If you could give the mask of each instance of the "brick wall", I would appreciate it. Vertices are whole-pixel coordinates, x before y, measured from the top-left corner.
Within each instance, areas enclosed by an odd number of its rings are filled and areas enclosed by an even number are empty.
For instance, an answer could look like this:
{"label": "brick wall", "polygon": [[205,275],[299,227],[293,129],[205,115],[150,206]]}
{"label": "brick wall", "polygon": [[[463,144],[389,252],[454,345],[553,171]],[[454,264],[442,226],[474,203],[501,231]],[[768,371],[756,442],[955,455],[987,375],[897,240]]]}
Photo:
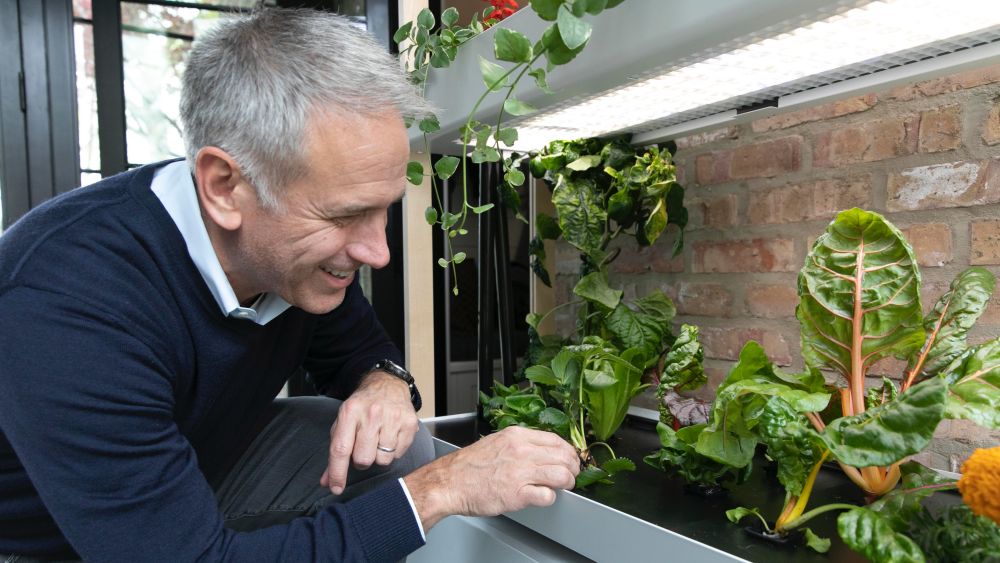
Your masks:
{"label": "brick wall", "polygon": [[[683,256],[670,259],[670,239],[639,251],[627,242],[614,266],[613,278],[631,297],[659,287],[674,299],[679,311],[678,321],[700,325],[711,386],[717,386],[748,339],[760,341],[775,362],[793,369],[802,368],[796,310],[795,280],[810,245],[839,210],[856,206],[880,212],[905,232],[917,255],[924,282],[924,308],[929,309],[958,272],[971,265],[983,265],[1000,277],[1000,64],[780,115],[679,139],[676,158],[691,217]],[[945,422],[923,460],[940,468],[954,470],[973,447],[1000,444],[1000,432],[990,432],[967,423]],[[576,254],[563,242],[557,253],[556,291],[559,303],[568,300],[577,269]],[[1000,335],[1000,298],[997,294],[969,339],[975,343]],[[888,359],[874,366],[870,375],[899,377],[903,364]],[[566,333],[574,324],[571,310],[557,316],[557,326]],[[653,407],[651,394],[637,399],[639,405]]]}

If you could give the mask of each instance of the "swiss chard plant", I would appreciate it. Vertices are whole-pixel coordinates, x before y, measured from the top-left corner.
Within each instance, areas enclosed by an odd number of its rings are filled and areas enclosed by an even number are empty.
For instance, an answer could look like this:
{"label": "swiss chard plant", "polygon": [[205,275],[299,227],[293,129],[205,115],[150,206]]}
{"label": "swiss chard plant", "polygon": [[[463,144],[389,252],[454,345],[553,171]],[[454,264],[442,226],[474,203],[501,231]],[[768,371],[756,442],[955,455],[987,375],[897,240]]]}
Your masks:
{"label": "swiss chard plant", "polygon": [[[545,283],[551,282],[540,260],[544,259],[543,239],[563,239],[581,252],[581,277],[572,290],[577,299],[559,306],[578,305],[576,332],[571,338],[538,334],[539,325],[546,315],[530,314],[527,319],[531,342],[522,373],[531,385],[495,386],[494,396],[481,395],[485,414],[499,427],[518,424],[551,430],[561,434],[579,450],[584,469],[578,479],[578,486],[608,481],[616,471],[635,469],[632,461],[616,456],[608,441],[624,420],[631,399],[648,386],[642,382],[646,372],[665,385],[670,382],[680,389],[693,389],[706,381],[701,365],[702,352],[695,327],[684,325],[677,336],[671,331],[671,322],[676,313],[673,302],[659,290],[633,300],[624,299],[624,291],[611,287],[607,272],[620,250],[608,250],[615,238],[627,234],[643,246],[654,243],[671,223],[683,229],[688,217],[683,205],[683,188],[677,183],[669,149],[656,147],[636,149],[620,138],[554,142],[531,160],[532,173],[545,179],[551,190],[557,216],[537,216],[538,236],[532,241],[533,269]],[[594,455],[595,447],[607,453],[602,464]],[[675,253],[681,249],[679,241],[674,248]]]}
{"label": "swiss chard plant", "polygon": [[[926,447],[942,418],[963,418],[993,429],[1000,428],[1000,339],[969,347],[965,337],[984,310],[994,290],[994,276],[976,266],[960,273],[929,313],[923,316],[920,300],[920,274],[912,250],[898,229],[876,213],[854,209],[841,212],[814,244],[798,277],[799,304],[796,313],[800,324],[805,373],[787,374],[771,364],[760,345],[750,341],[717,393],[708,424],[683,434],[661,431],[664,463],[683,468],[715,463],[716,472],[681,473],[696,480],[715,477],[723,467],[748,468],[759,445],[777,465],[777,478],[787,491],[784,510],[771,522],[753,508],[736,508],[726,514],[733,522],[752,514],[759,516],[767,532],[779,535],[802,529],[809,545],[822,552],[830,544],[804,527],[810,519],[826,512],[844,510],[838,520],[838,531],[847,544],[875,561],[924,561],[922,551],[909,535],[924,515],[918,510],[920,498],[949,485],[906,459]],[[812,488],[824,460],[836,462],[845,474],[872,499],[883,498],[866,507],[839,503],[807,509]],[[865,383],[871,364],[890,355],[908,362],[899,387],[890,379],[867,389]],[[821,370],[831,374],[838,385],[827,385]],[[683,456],[674,455],[680,441],[687,447]]]}

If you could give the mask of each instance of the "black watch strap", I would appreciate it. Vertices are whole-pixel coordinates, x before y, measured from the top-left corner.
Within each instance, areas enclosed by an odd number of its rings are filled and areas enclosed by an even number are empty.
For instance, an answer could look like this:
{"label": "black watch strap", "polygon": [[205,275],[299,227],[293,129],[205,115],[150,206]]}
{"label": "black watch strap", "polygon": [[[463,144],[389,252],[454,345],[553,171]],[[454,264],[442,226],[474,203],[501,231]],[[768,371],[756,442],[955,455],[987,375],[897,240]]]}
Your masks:
{"label": "black watch strap", "polygon": [[422,405],[422,400],[419,391],[416,386],[415,381],[411,374],[403,367],[389,359],[384,359],[375,363],[368,373],[372,371],[382,371],[390,374],[404,381],[409,387],[411,403],[416,411],[419,411]]}

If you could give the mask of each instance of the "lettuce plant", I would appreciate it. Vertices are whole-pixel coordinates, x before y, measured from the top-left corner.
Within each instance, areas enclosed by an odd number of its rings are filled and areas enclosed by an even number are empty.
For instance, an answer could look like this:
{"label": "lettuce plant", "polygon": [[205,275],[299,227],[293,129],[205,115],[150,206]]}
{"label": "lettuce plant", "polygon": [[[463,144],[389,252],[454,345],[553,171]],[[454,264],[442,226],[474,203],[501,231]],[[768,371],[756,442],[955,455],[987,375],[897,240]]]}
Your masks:
{"label": "lettuce plant", "polygon": [[[481,395],[485,415],[499,428],[515,424],[551,430],[565,437],[579,450],[584,469],[577,480],[578,486],[609,481],[613,472],[635,469],[631,460],[617,458],[608,441],[623,422],[631,399],[648,386],[641,381],[646,371],[661,384],[689,390],[705,383],[696,328],[684,325],[677,337],[671,332],[671,322],[676,312],[673,302],[659,290],[634,300],[624,299],[624,292],[609,285],[608,269],[619,253],[608,248],[613,239],[626,234],[642,245],[652,244],[672,222],[683,228],[688,217],[683,206],[683,189],[676,183],[670,150],[654,148],[636,150],[623,139],[588,139],[575,141],[556,141],[532,159],[532,173],[545,178],[552,191],[557,217],[541,214],[536,218],[539,234],[532,243],[534,272],[548,284],[548,275],[540,263],[544,252],[542,239],[562,238],[581,252],[581,277],[572,290],[577,299],[559,306],[579,305],[579,311],[575,337],[566,339],[553,335],[538,335],[537,328],[546,315],[528,314],[530,345],[521,374],[531,383],[529,387],[495,385],[493,396]],[[593,454],[596,446],[611,456],[599,465]]]}
{"label": "lettuce plant", "polygon": [[[781,535],[803,528],[810,546],[823,551],[829,544],[802,526],[816,515],[835,510],[846,510],[838,519],[838,531],[846,543],[876,561],[923,561],[920,549],[906,534],[920,499],[950,483],[926,483],[930,478],[904,460],[926,447],[941,419],[962,417],[990,428],[1000,428],[1000,339],[969,348],[965,337],[987,305],[995,285],[991,273],[975,266],[959,274],[928,315],[921,315],[920,274],[912,250],[898,229],[876,213],[855,209],[840,213],[812,248],[798,277],[799,304],[797,310],[806,372],[787,375],[770,362],[759,345],[750,341],[717,393],[708,425],[686,441],[693,445],[690,453],[733,468],[747,468],[759,443],[777,465],[778,479],[786,490],[786,505],[772,526],[762,517],[766,531]],[[836,461],[847,477],[872,498],[885,497],[865,508],[847,504],[826,505],[805,511],[820,465],[827,460]],[[888,378],[878,387],[866,389],[865,382],[870,365],[891,355],[908,362],[899,388]],[[738,508],[726,514],[733,522],[752,514],[760,516],[756,509]],[[821,370],[832,373],[839,384],[827,385]],[[895,488],[905,475],[903,489]]]}

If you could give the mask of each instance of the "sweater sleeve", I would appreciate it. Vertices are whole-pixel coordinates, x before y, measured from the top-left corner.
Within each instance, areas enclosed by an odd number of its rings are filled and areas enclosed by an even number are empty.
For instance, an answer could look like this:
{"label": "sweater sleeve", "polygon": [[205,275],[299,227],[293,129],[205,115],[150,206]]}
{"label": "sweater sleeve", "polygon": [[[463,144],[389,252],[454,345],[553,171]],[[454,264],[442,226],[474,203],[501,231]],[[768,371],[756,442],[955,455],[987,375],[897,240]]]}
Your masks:
{"label": "sweater sleeve", "polygon": [[362,375],[380,360],[389,359],[402,365],[402,354],[386,333],[360,288],[360,282],[356,279],[348,288],[341,306],[329,313],[320,317],[303,366],[309,373],[318,392],[339,399],[346,399],[356,388]]}
{"label": "sweater sleeve", "polygon": [[0,326],[5,327],[0,350],[0,427],[62,533],[85,561],[343,561],[398,560],[423,544],[401,485],[395,481],[345,503],[332,505],[313,517],[297,519],[290,523],[241,534],[225,529],[212,491],[199,469],[194,451],[175,423],[174,404],[176,359],[165,338],[157,340],[115,312],[44,290],[19,287],[0,295]]}

